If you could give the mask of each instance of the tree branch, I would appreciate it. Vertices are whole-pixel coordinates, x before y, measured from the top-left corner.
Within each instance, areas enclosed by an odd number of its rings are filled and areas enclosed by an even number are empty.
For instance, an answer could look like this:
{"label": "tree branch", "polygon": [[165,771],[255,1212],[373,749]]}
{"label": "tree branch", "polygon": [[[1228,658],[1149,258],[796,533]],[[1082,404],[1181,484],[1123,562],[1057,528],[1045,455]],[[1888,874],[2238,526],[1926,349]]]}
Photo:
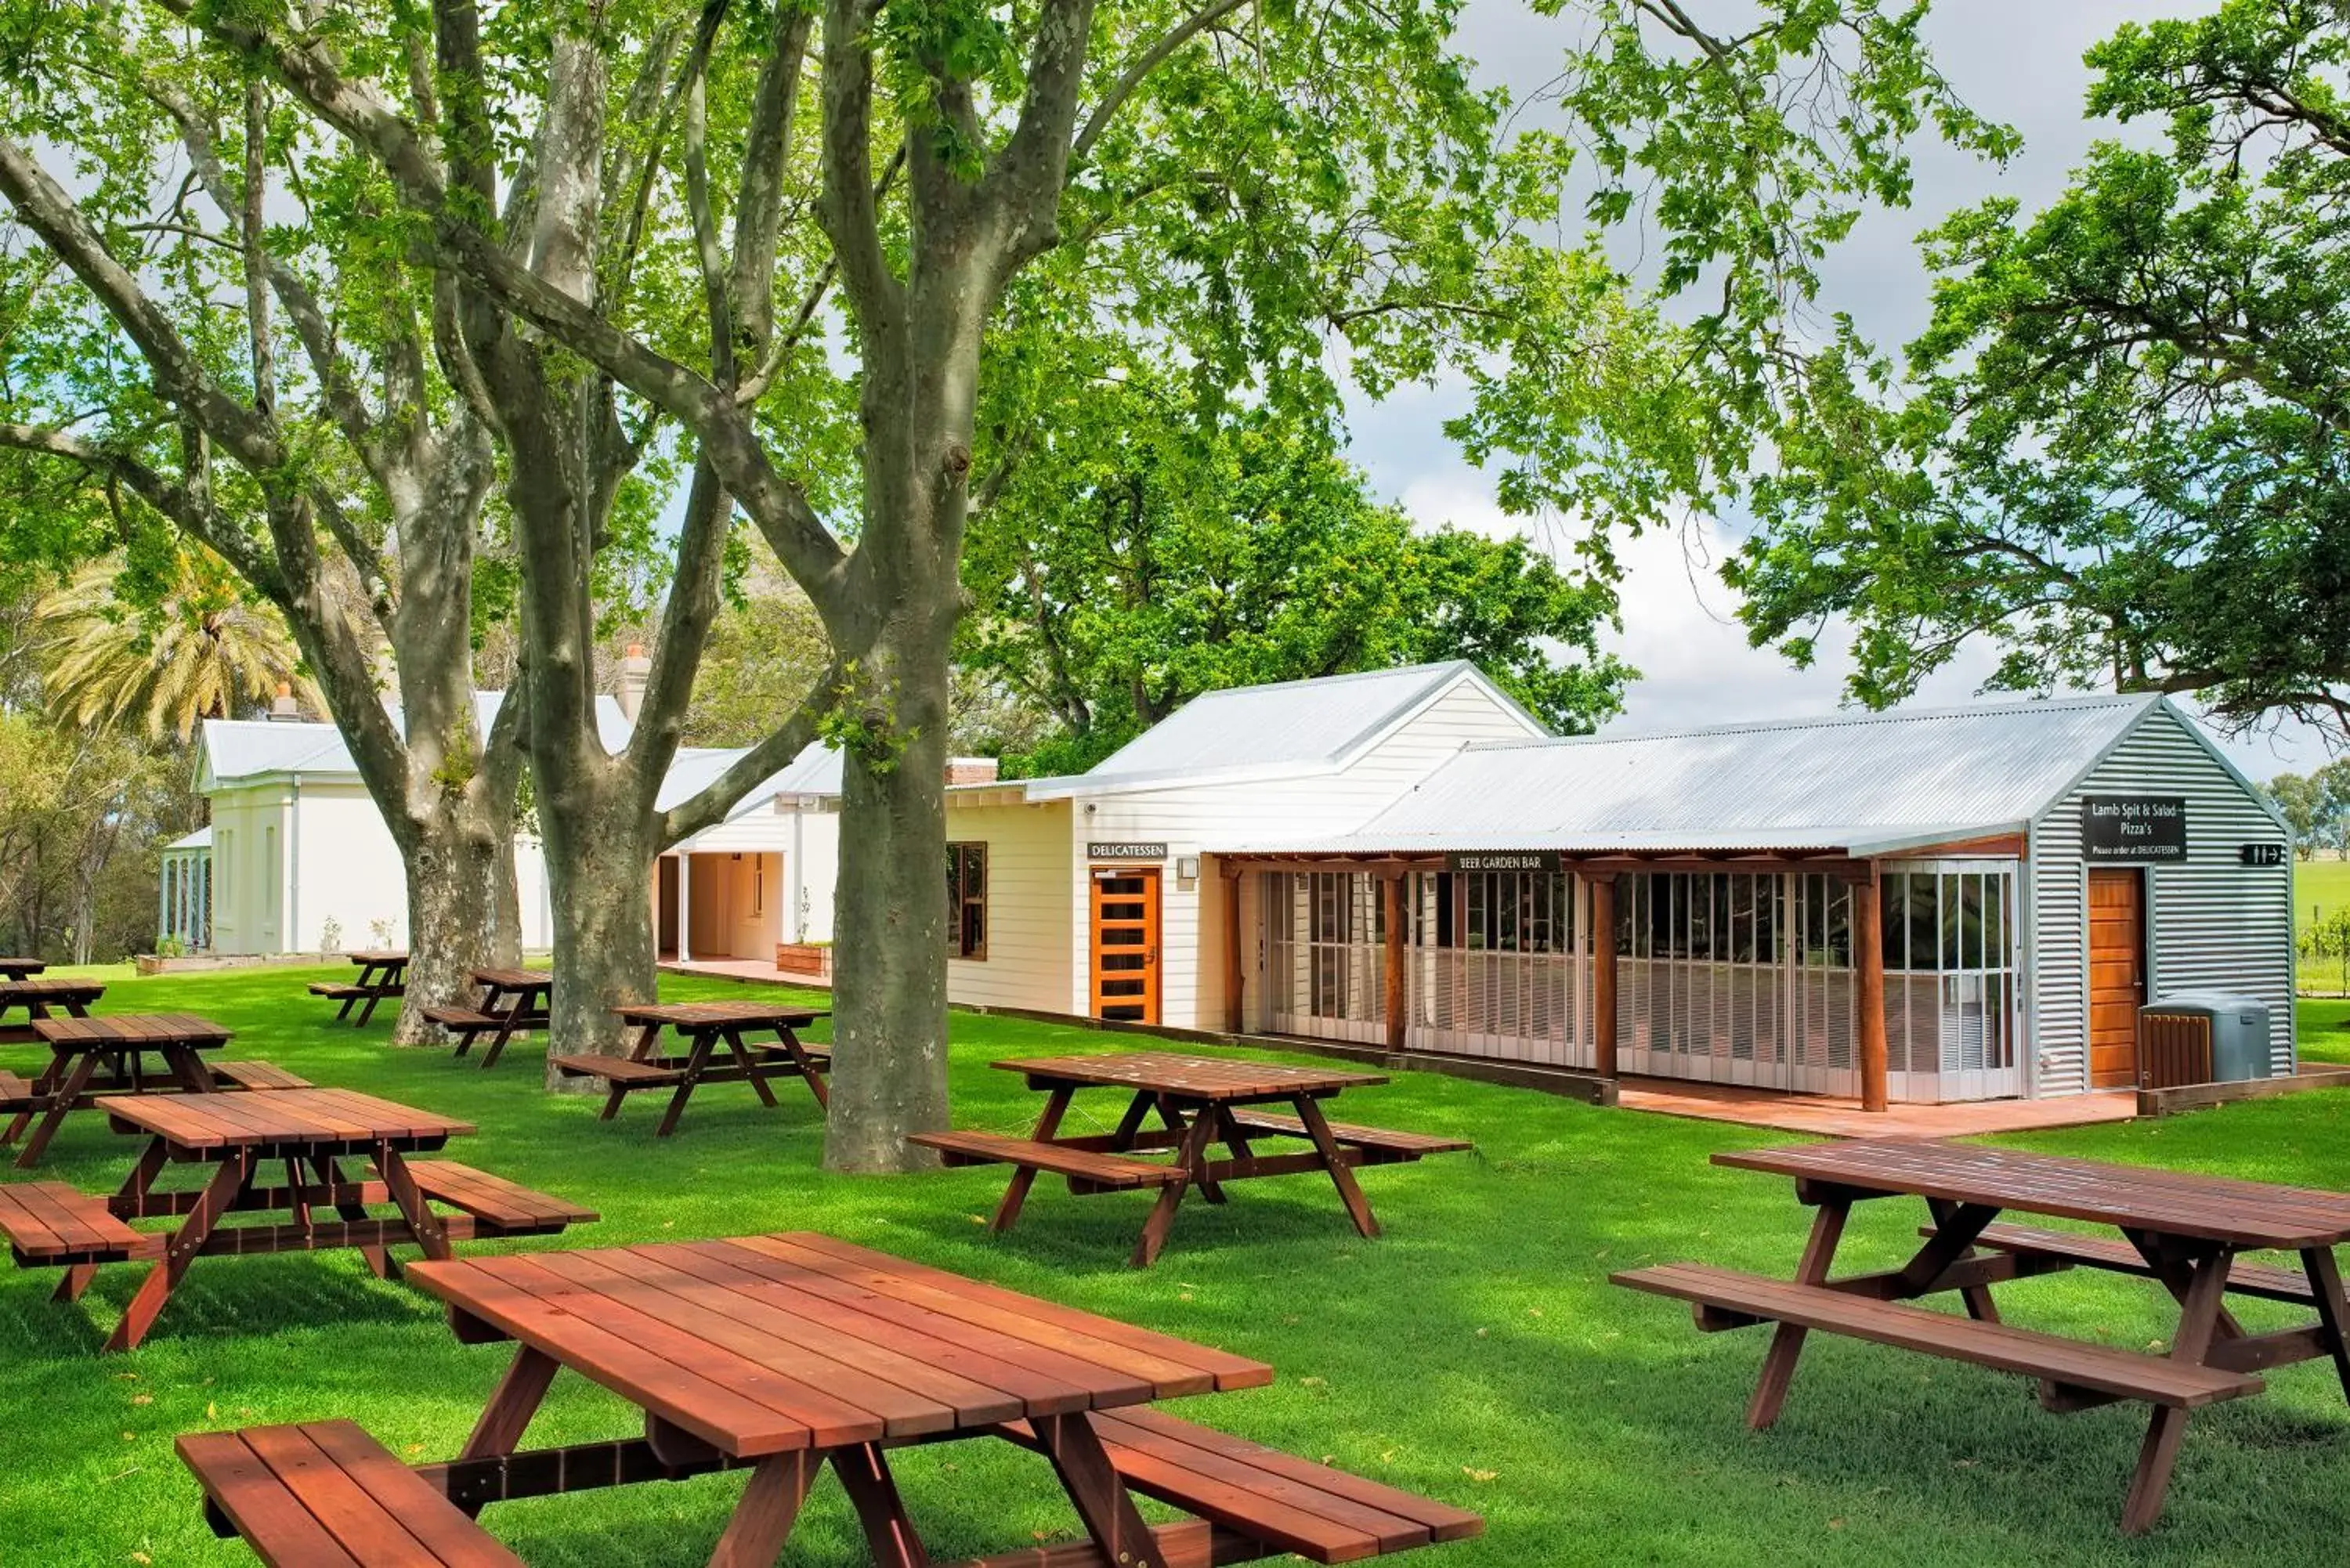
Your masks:
{"label": "tree branch", "polygon": [[1097,141],[1155,69],[1196,36],[1252,0],[1214,0],[1162,36],[1134,60],[1104,94],[1076,137],[1069,157],[1072,167],[1084,165]]}
{"label": "tree branch", "polygon": [[785,766],[819,736],[819,726],[836,704],[845,674],[837,660],[829,665],[797,711],[782,726],[757,743],[697,794],[662,814],[656,840],[664,848],[721,822],[744,794]]}

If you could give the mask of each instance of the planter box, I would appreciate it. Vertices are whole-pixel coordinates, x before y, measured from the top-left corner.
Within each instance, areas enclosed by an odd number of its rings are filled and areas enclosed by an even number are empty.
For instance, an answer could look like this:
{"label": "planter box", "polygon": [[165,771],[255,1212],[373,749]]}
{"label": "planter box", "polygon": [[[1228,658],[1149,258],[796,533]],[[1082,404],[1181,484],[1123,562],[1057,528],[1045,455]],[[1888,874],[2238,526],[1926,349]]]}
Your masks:
{"label": "planter box", "polygon": [[780,971],[828,979],[831,972],[831,948],[811,944],[779,943],[776,948],[775,967]]}

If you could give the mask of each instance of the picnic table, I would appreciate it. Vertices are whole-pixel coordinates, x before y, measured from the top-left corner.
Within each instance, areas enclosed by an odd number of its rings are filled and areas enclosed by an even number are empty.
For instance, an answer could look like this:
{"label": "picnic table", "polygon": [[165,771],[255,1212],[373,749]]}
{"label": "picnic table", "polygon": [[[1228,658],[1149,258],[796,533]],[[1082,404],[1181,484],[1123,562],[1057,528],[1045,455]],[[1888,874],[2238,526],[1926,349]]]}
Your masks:
{"label": "picnic table", "polygon": [[[119,1191],[107,1199],[58,1182],[0,1186],[0,1224],[21,1267],[63,1266],[57,1300],[78,1300],[102,1263],[149,1261],[149,1271],[105,1345],[110,1352],[137,1346],[196,1257],[359,1248],[379,1275],[391,1272],[389,1247],[414,1243],[429,1258],[448,1259],[454,1240],[547,1233],[598,1218],[593,1212],[453,1162],[408,1161],[406,1155],[440,1149],[452,1137],[473,1133],[473,1125],[352,1091],[303,1086],[262,1094],[204,1094],[108,1100],[106,1106],[116,1130],[147,1137],[147,1146]],[[213,1172],[200,1189],[158,1189],[158,1179],[172,1165],[209,1164]],[[135,1231],[129,1221],[157,1217],[179,1219],[178,1229],[165,1233]],[[228,1215],[255,1211],[285,1216],[285,1222],[227,1226]],[[342,1168],[345,1160],[365,1161],[374,1173],[354,1179]],[[283,1168],[284,1186],[259,1185],[270,1167]],[[369,1218],[367,1208],[389,1204],[397,1211],[390,1218]],[[454,1216],[436,1213],[429,1199],[458,1210]]]}
{"label": "picnic table", "polygon": [[[88,1006],[103,995],[105,986],[99,981],[86,979],[43,977],[0,981],[0,1044],[30,1043],[39,1038],[31,1023],[58,1012],[73,1017],[86,1017]],[[5,1013],[22,1008],[26,1017],[15,1023],[5,1022]]]}
{"label": "picnic table", "polygon": [[336,1016],[338,1023],[349,1016],[355,1005],[359,1009],[354,1026],[365,1027],[380,1001],[403,995],[405,972],[410,955],[403,950],[359,950],[346,955],[359,971],[355,981],[347,982],[314,981],[308,985],[308,992],[339,1002]]}
{"label": "picnic table", "polygon": [[[1815,1328],[2037,1378],[2043,1405],[2059,1414],[2126,1400],[2148,1403],[2153,1412],[2122,1515],[2122,1529],[2139,1534],[2158,1519],[2189,1410],[2262,1391],[2261,1368],[2329,1356],[2350,1396],[2349,1310],[2334,1249],[2350,1239],[2350,1195],[2002,1149],[1914,1139],[1824,1144],[1715,1154],[1715,1164],[1792,1177],[1797,1198],[1816,1213],[1793,1282],[1685,1262],[1619,1272],[1617,1283],[1690,1302],[1700,1330],[1776,1324],[1747,1419],[1752,1428],[1768,1428],[1782,1411],[1807,1332]],[[2179,1308],[2167,1355],[2018,1329],[2000,1322],[1992,1286],[2080,1266],[2157,1281]],[[1832,1279],[1834,1260],[1851,1207],[1857,1201],[1904,1195],[1925,1199],[1930,1219],[1920,1249],[1902,1268]],[[2306,1307],[2315,1321],[2282,1330],[2251,1333],[2227,1308],[2230,1294]],[[2089,1223],[2117,1236],[1999,1222],[2007,1210]],[[1966,1317],[1907,1304],[1923,1296],[1957,1292]],[[2293,1268],[2258,1263],[2240,1255],[2271,1249],[2293,1254]]]}
{"label": "picnic table", "polygon": [[0,956],[0,978],[10,980],[22,980],[40,973],[47,969],[47,961],[36,958]]}
{"label": "picnic table", "polygon": [[[28,1026],[51,1053],[51,1060],[30,1083],[12,1073],[0,1072],[0,1111],[15,1114],[0,1140],[2,1147],[31,1131],[15,1162],[19,1169],[36,1166],[69,1113],[125,1096],[211,1092],[221,1087],[265,1088],[302,1085],[306,1082],[265,1063],[206,1064],[202,1055],[228,1043],[232,1032],[213,1022],[190,1013],[39,1017]],[[160,1070],[148,1063],[151,1056],[160,1059]]]}
{"label": "picnic table", "polygon": [[[605,1079],[608,1095],[599,1120],[612,1120],[629,1094],[649,1090],[671,1089],[671,1100],[656,1132],[664,1138],[672,1133],[695,1089],[702,1084],[749,1082],[764,1106],[776,1106],[768,1079],[798,1077],[806,1083],[822,1112],[828,1100],[822,1075],[829,1067],[829,1052],[800,1042],[796,1031],[829,1014],[802,1007],[755,1002],[704,1002],[626,1005],[612,1010],[623,1023],[640,1031],[629,1057],[588,1054],[551,1056],[549,1063],[566,1076],[594,1076]],[[664,1027],[672,1029],[690,1043],[684,1054],[662,1054],[659,1047]],[[774,1044],[745,1042],[745,1034],[775,1033]],[[716,1064],[714,1059],[722,1045],[731,1064]]]}
{"label": "picnic table", "polygon": [[[1369,1239],[1380,1233],[1367,1199],[1351,1171],[1357,1166],[1414,1161],[1429,1154],[1469,1149],[1469,1141],[1328,1122],[1321,1105],[1347,1088],[1386,1084],[1383,1075],[1145,1052],[999,1061],[995,1068],[1020,1074],[1048,1098],[1034,1132],[1026,1139],[977,1130],[917,1134],[910,1141],[940,1150],[950,1167],[1006,1162],[1016,1168],[990,1227],[1000,1233],[1012,1228],[1040,1170],[1062,1175],[1074,1193],[1157,1189],[1159,1194],[1130,1261],[1146,1268],[1159,1255],[1186,1190],[1195,1186],[1211,1204],[1224,1202],[1223,1185],[1234,1180],[1318,1170],[1326,1172],[1359,1233]],[[1092,1086],[1128,1091],[1132,1097],[1114,1131],[1105,1134],[1065,1136],[1060,1127],[1076,1092]],[[1253,1147],[1259,1139],[1303,1140],[1304,1151],[1263,1154]],[[1153,1150],[1172,1150],[1172,1161],[1137,1158]],[[1227,1147],[1226,1158],[1209,1158],[1219,1140]]]}
{"label": "picnic table", "polygon": [[[515,1341],[515,1357],[458,1457],[411,1469],[348,1421],[182,1437],[179,1452],[203,1486],[215,1530],[243,1535],[271,1563],[518,1563],[473,1518],[492,1503],[746,1468],[749,1480],[710,1561],[733,1568],[775,1563],[818,1472],[829,1462],[847,1491],[876,1565],[926,1568],[931,1561],[892,1479],[889,1450],[911,1444],[993,1438],[1044,1453],[1070,1500],[1086,1540],[990,1555],[962,1568],[1196,1568],[1295,1552],[1323,1563],[1351,1561],[1480,1533],[1478,1516],[1148,1409],[1152,1401],[1271,1383],[1267,1366],[813,1233],[723,1241],[417,1263],[409,1278],[445,1302],[461,1341]],[[521,1442],[557,1372],[567,1369],[643,1410],[642,1437],[525,1450]],[[1194,1516],[1151,1528],[1136,1509],[1137,1493],[1167,1502]]]}
{"label": "picnic table", "polygon": [[477,1036],[488,1035],[490,1043],[480,1064],[484,1070],[494,1065],[513,1033],[547,1025],[553,980],[551,971],[515,968],[487,968],[472,971],[469,978],[480,989],[473,1006],[426,1006],[422,1015],[445,1029],[455,1040],[454,1056],[465,1056]]}

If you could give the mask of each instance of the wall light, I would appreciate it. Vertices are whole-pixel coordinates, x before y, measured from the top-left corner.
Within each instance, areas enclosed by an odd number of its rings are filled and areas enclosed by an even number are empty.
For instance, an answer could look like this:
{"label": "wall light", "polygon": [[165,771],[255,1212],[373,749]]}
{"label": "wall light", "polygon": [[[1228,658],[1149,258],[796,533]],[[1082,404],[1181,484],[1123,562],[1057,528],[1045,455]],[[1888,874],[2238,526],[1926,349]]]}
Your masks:
{"label": "wall light", "polygon": [[1176,863],[1176,874],[1180,880],[1197,880],[1201,871],[1201,858],[1196,856],[1179,857]]}

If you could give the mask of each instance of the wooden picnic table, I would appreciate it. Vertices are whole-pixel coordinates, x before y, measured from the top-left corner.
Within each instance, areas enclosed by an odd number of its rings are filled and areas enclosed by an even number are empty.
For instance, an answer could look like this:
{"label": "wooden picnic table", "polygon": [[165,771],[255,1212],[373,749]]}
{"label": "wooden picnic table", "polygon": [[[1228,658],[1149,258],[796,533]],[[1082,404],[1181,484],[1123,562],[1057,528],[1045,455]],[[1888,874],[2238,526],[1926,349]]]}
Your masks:
{"label": "wooden picnic table", "polygon": [[[99,1096],[211,1092],[217,1082],[200,1054],[227,1044],[232,1032],[213,1022],[191,1013],[38,1017],[28,1027],[51,1050],[51,1060],[28,1085],[12,1074],[0,1075],[0,1098],[16,1115],[0,1139],[2,1147],[32,1130],[15,1161],[19,1169],[36,1165],[70,1112],[89,1107]],[[147,1064],[150,1055],[161,1059],[160,1075]]]}
{"label": "wooden picnic table", "polygon": [[36,958],[0,956],[0,978],[10,980],[22,980],[43,972],[47,966],[45,961]]}
{"label": "wooden picnic table", "polygon": [[[86,1017],[88,1006],[102,996],[106,986],[91,979],[42,977],[0,981],[0,1044],[31,1043],[40,1038],[31,1025],[34,1021],[61,1013],[73,1017]],[[26,1017],[15,1023],[5,1022],[5,1013],[22,1008]]]}
{"label": "wooden picnic table", "polygon": [[[2149,1403],[2153,1411],[2121,1520],[2125,1532],[2141,1533],[2158,1519],[2189,1410],[2262,1390],[2262,1368],[2328,1356],[2350,1397],[2350,1312],[2334,1249],[2350,1240],[2350,1195],[1975,1146],[1914,1140],[1866,1140],[1715,1154],[1715,1164],[1792,1177],[1798,1199],[1816,1213],[1793,1282],[1685,1263],[1626,1272],[1617,1282],[1691,1302],[1701,1330],[1777,1324],[1749,1411],[1750,1427],[1768,1428],[1783,1407],[1808,1329],[1816,1328],[2024,1375],[2039,1380],[2043,1406],[2061,1413],[2130,1399]],[[2022,1330],[2001,1323],[1991,1287],[2078,1266],[2155,1280],[2178,1303],[2178,1319],[2164,1355]],[[1853,1204],[1902,1195],[1924,1199],[1930,1217],[1920,1249],[1902,1268],[1833,1279],[1834,1259]],[[2227,1308],[2230,1294],[2304,1306],[2314,1321],[2286,1329],[2251,1333]],[[2000,1223],[2007,1210],[2088,1223],[2118,1235]],[[1923,1296],[1957,1292],[1967,1317],[1904,1304]],[[2262,1265],[2241,1255],[2269,1249],[2293,1254],[2294,1267]]]}
{"label": "wooden picnic table", "polygon": [[[0,1187],[0,1221],[21,1266],[64,1266],[57,1300],[78,1300],[102,1263],[147,1261],[152,1265],[105,1345],[111,1351],[140,1344],[197,1256],[359,1248],[380,1275],[392,1271],[389,1247],[413,1243],[429,1258],[448,1258],[453,1239],[546,1233],[597,1218],[592,1212],[451,1161],[409,1163],[406,1155],[440,1149],[452,1137],[473,1133],[471,1124],[352,1091],[303,1086],[260,1094],[208,1094],[110,1099],[105,1105],[116,1130],[146,1137],[147,1146],[117,1194],[104,1199],[57,1182]],[[159,1189],[158,1179],[172,1165],[209,1164],[214,1171],[200,1189]],[[159,1217],[180,1219],[178,1229],[163,1233],[133,1231],[129,1221]],[[285,1222],[229,1226],[228,1215],[255,1211],[285,1216]],[[347,1176],[347,1158],[372,1165],[373,1175]],[[273,1165],[285,1172],[282,1186],[259,1185]],[[370,1219],[367,1208],[390,1204],[395,1214]],[[456,1215],[437,1214],[427,1199],[455,1207]]]}
{"label": "wooden picnic table", "polygon": [[[664,1138],[672,1133],[695,1089],[703,1084],[748,1082],[766,1107],[777,1105],[767,1080],[797,1076],[806,1083],[822,1112],[828,1100],[822,1075],[829,1068],[829,1052],[803,1044],[795,1032],[829,1013],[799,1006],[744,1002],[632,1004],[613,1009],[617,1017],[640,1032],[629,1057],[590,1055],[551,1056],[550,1064],[567,1076],[598,1076],[607,1081],[608,1097],[599,1119],[612,1120],[629,1093],[670,1088],[672,1096],[656,1132]],[[663,1029],[672,1029],[690,1043],[684,1054],[662,1054],[660,1048]],[[773,1033],[777,1037],[774,1044],[746,1042],[745,1035]],[[719,1064],[713,1060],[723,1045],[730,1064]]]}
{"label": "wooden picnic table", "polygon": [[338,1002],[337,1022],[348,1018],[356,1005],[359,1010],[354,1026],[365,1027],[381,1001],[404,995],[404,977],[410,956],[405,950],[358,950],[346,955],[359,971],[354,982],[313,981],[308,987],[309,993]]}
{"label": "wooden picnic table", "polygon": [[[1003,1162],[1017,1167],[991,1224],[999,1233],[1013,1227],[1039,1170],[1063,1175],[1075,1193],[1157,1188],[1159,1194],[1130,1262],[1148,1267],[1162,1251],[1184,1193],[1194,1185],[1210,1203],[1224,1202],[1223,1185],[1234,1180],[1318,1170],[1326,1172],[1359,1233],[1368,1239],[1380,1233],[1370,1205],[1352,1173],[1354,1166],[1415,1161],[1427,1154],[1468,1149],[1467,1140],[1331,1124],[1320,1104],[1348,1088],[1386,1084],[1384,1075],[1144,1052],[998,1061],[993,1067],[1020,1074],[1048,1099],[1028,1139],[975,1131],[917,1134],[910,1141],[941,1150],[949,1167]],[[1067,1137],[1059,1130],[1076,1092],[1091,1086],[1129,1091],[1131,1098],[1114,1131]],[[1264,1138],[1301,1139],[1310,1146],[1304,1151],[1261,1155],[1253,1145]],[[1152,1150],[1172,1150],[1172,1161],[1136,1158]],[[1211,1147],[1221,1140],[1228,1156],[1211,1159]],[[1264,1108],[1285,1106],[1294,1115]]]}
{"label": "wooden picnic table", "polygon": [[554,977],[550,971],[519,968],[486,968],[472,971],[469,978],[480,989],[473,1006],[427,1006],[422,1014],[449,1032],[455,1038],[455,1056],[465,1056],[476,1038],[486,1034],[491,1041],[480,1064],[484,1070],[494,1065],[514,1033],[546,1026]]}
{"label": "wooden picnic table", "polygon": [[[445,1302],[461,1341],[516,1341],[515,1356],[458,1458],[410,1469],[348,1421],[182,1437],[179,1451],[203,1486],[215,1530],[241,1534],[275,1564],[459,1564],[514,1568],[520,1561],[472,1521],[490,1503],[744,1468],[752,1473],[710,1563],[737,1568],[775,1563],[818,1471],[829,1462],[847,1490],[876,1565],[927,1568],[931,1561],[892,1480],[889,1449],[981,1438],[1008,1440],[1047,1456],[1086,1533],[1084,1542],[1002,1552],[961,1568],[1198,1568],[1295,1552],[1322,1563],[1348,1562],[1479,1533],[1478,1516],[1145,1408],[1156,1400],[1269,1384],[1269,1366],[815,1234],[417,1263],[410,1279]],[[556,1373],[567,1368],[643,1410],[643,1437],[526,1450],[520,1445]],[[1195,1515],[1152,1529],[1136,1510],[1139,1493]]]}

